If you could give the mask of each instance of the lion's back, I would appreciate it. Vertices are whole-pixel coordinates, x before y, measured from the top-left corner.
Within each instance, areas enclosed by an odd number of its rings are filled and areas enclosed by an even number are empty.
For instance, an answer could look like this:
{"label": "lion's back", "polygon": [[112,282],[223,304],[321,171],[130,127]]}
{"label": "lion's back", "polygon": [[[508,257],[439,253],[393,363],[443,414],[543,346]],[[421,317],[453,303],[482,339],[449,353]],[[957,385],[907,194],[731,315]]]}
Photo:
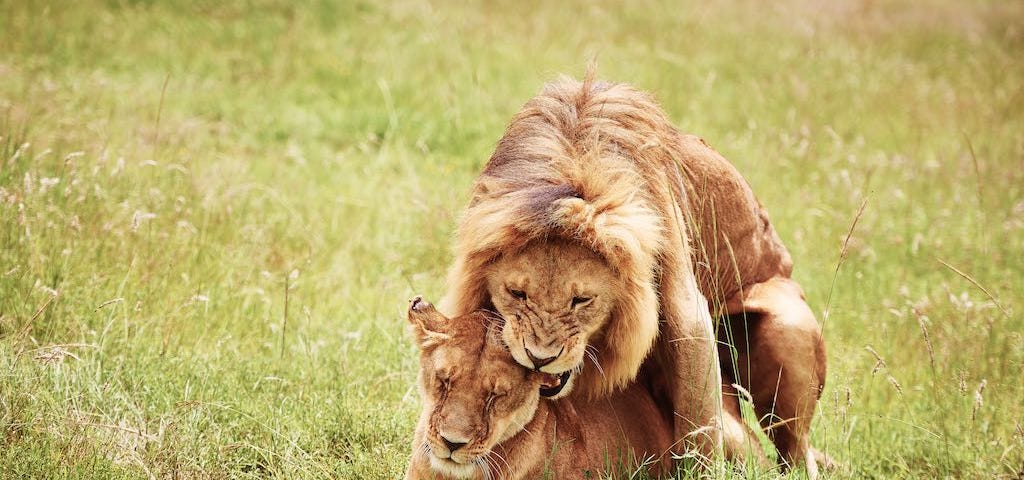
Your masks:
{"label": "lion's back", "polygon": [[623,84],[563,78],[549,84],[515,116],[477,182],[477,198],[490,195],[520,189],[523,193],[517,205],[509,201],[508,208],[520,208],[525,216],[543,213],[554,201],[573,196],[588,200],[599,196],[624,195],[622,189],[630,189],[662,217],[663,233],[672,234],[671,224],[678,205],[684,215],[694,269],[703,294],[723,302],[746,286],[779,275],[789,277],[793,262],[750,187],[734,166],[697,136],[680,134],[650,95]]}
{"label": "lion's back", "polygon": [[688,207],[691,219],[689,232],[695,271],[701,290],[712,301],[724,302],[748,285],[762,282],[775,276],[790,277],[793,261],[770,221],[767,211],[758,200],[747,182],[732,164],[699,137],[691,135],[682,135],[680,141],[680,149]]}

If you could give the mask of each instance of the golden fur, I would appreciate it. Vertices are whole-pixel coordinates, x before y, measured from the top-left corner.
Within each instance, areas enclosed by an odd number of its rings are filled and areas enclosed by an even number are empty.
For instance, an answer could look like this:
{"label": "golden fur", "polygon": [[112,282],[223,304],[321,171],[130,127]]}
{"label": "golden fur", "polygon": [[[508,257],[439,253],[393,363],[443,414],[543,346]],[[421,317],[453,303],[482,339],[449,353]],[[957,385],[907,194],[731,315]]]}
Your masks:
{"label": "golden fur", "polygon": [[[640,461],[649,461],[656,474],[670,463],[658,460],[668,452],[671,441],[671,423],[654,403],[649,393],[635,385],[602,401],[540,400],[538,390],[549,375],[526,369],[516,363],[500,339],[500,319],[480,311],[449,319],[418,297],[410,305],[408,317],[421,352],[419,388],[425,405],[416,430],[407,479],[451,478],[456,479],[535,479],[550,473],[555,478],[583,478],[585,471],[597,473],[609,466],[635,470]],[[465,444],[451,449],[456,442]]]}
{"label": "golden fur", "polygon": [[776,401],[795,417],[797,430],[781,433],[789,438],[776,441],[788,461],[805,459],[807,430],[824,378],[824,350],[817,324],[799,292],[771,299],[758,309],[746,309],[752,287],[777,278],[788,282],[793,263],[747,183],[726,160],[697,137],[680,134],[650,97],[626,85],[564,79],[550,84],[515,115],[474,187],[472,199],[459,227],[449,291],[441,309],[455,316],[481,309],[494,309],[506,319],[503,337],[515,359],[524,366],[552,373],[573,371],[572,384],[561,393],[597,399],[626,386],[642,373],[657,402],[672,414],[674,434],[685,448],[694,447],[710,455],[722,442],[721,376],[710,314],[756,314],[765,327],[764,341],[750,347],[765,361],[736,374],[744,384],[757,386],[785,377],[774,397],[754,387],[756,407]]}
{"label": "golden fur", "polygon": [[[534,366],[535,360],[555,358],[540,368],[544,372],[557,373],[573,370],[582,365],[586,354],[595,362],[594,351],[586,351],[588,340],[603,330],[612,311],[619,303],[619,295],[626,287],[621,280],[596,253],[574,243],[556,239],[531,243],[524,248],[521,255],[500,257],[489,269],[488,285],[494,309],[510,318],[502,332],[505,344],[518,346],[509,350],[521,365]],[[620,336],[615,347],[646,351],[647,345],[629,346],[630,339],[645,342],[644,334],[634,335],[630,332],[614,332],[609,329],[605,334]],[[563,272],[573,272],[566,282],[538,282],[537,279],[560,276]],[[574,375],[563,392],[571,392]],[[603,363],[616,364],[615,360],[606,358]],[[652,336],[656,331],[656,325],[650,325]],[[543,339],[554,339],[551,343],[539,342]],[[605,371],[605,376],[617,373]]]}
{"label": "golden fur", "polygon": [[[675,195],[664,172],[675,163],[663,141],[674,139],[674,130],[657,109],[646,96],[622,86],[583,84],[566,80],[549,86],[514,118],[475,187],[473,198],[460,227],[450,294],[444,307],[456,314],[495,304],[495,292],[488,290],[489,264],[504,257],[516,256],[532,242],[553,237],[567,238],[599,254],[622,282],[615,309],[603,327],[611,342],[595,345],[603,376],[594,369],[584,370],[576,388],[601,396],[632,381],[658,334],[659,309],[657,281],[659,257],[674,253],[689,264],[688,252]],[[517,312],[500,312],[507,317],[518,317]],[[669,247],[679,244],[676,253]]]}

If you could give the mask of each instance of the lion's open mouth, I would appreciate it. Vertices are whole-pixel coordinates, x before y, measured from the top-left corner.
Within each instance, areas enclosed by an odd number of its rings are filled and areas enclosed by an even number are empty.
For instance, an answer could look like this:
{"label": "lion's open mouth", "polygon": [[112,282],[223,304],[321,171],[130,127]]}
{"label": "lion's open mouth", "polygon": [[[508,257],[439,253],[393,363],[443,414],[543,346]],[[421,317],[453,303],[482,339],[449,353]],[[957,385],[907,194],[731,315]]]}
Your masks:
{"label": "lion's open mouth", "polygon": [[541,396],[548,397],[552,397],[558,395],[566,385],[571,375],[571,371],[566,371],[560,374],[544,374],[543,380],[541,384],[539,392]]}

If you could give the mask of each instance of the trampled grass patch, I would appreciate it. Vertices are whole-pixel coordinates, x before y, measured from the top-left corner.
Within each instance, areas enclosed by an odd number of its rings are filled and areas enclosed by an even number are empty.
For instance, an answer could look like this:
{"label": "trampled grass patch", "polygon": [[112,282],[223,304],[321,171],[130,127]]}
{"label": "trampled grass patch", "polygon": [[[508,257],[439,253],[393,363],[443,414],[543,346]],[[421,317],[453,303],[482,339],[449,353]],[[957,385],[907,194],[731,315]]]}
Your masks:
{"label": "trampled grass patch", "polygon": [[396,478],[405,470],[417,408],[415,349],[405,331],[404,301],[417,292],[438,299],[443,292],[452,232],[473,180],[515,110],[558,72],[579,75],[595,55],[602,77],[652,90],[681,130],[700,135],[739,167],[756,191],[797,263],[796,273],[824,327],[829,349],[829,378],[813,431],[814,443],[844,464],[835,478],[891,477],[1016,478],[1024,472],[1024,275],[1024,8],[1014,2],[784,2],[774,5],[739,0],[722,3],[458,2],[160,2],[136,1],[32,2],[0,0],[0,476],[62,478]]}

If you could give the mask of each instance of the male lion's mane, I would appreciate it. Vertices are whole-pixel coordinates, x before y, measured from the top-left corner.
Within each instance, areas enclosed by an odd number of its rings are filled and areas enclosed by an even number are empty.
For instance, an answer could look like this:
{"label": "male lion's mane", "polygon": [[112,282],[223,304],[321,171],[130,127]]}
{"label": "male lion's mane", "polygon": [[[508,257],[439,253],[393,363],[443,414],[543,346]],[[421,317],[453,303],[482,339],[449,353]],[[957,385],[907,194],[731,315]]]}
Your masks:
{"label": "male lion's mane", "polygon": [[487,266],[501,255],[513,254],[531,241],[551,237],[569,238],[597,252],[621,278],[624,288],[604,332],[593,338],[603,375],[583,375],[575,388],[597,396],[625,386],[635,377],[659,333],[659,279],[671,274],[674,278],[692,278],[689,247],[682,217],[685,195],[677,154],[683,150],[682,137],[648,95],[626,85],[595,82],[590,75],[582,82],[563,77],[549,84],[514,117],[475,184],[472,198],[459,226],[455,261],[449,276],[450,290],[441,307],[450,316],[490,307],[485,278]]}

